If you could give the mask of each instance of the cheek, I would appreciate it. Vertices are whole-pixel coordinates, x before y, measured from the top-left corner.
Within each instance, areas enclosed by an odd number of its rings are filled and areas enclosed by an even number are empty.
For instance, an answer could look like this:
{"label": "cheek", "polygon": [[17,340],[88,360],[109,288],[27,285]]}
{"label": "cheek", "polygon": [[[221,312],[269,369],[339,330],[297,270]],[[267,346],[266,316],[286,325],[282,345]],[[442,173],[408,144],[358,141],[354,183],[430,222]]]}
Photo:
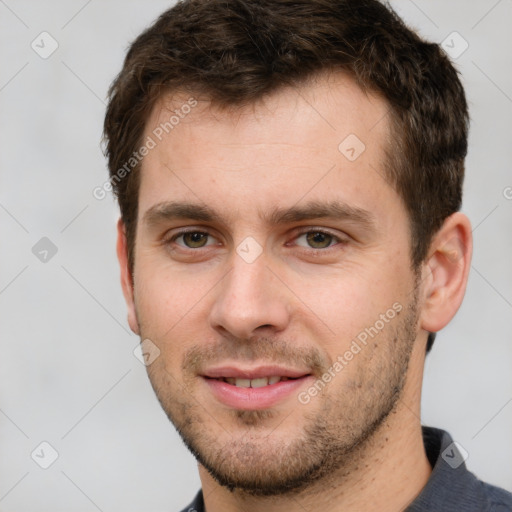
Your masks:
{"label": "cheek", "polygon": [[[141,336],[157,340],[162,350],[174,350],[171,340],[182,337],[184,332],[190,332],[191,325],[199,325],[198,318],[204,310],[205,295],[208,288],[204,282],[200,284],[190,276],[185,277],[178,274],[162,271],[140,272],[135,278],[135,298],[138,318],[141,328]],[[201,322],[205,321],[201,317]]]}
{"label": "cheek", "polygon": [[322,337],[322,333],[326,333],[322,343],[324,347],[334,358],[345,350],[352,340],[360,333],[377,322],[382,314],[393,308],[393,304],[403,302],[405,285],[396,277],[402,275],[394,265],[357,266],[353,265],[333,273],[304,277],[291,286],[301,303],[302,314],[297,316],[298,321],[309,325],[308,329],[315,338]]}

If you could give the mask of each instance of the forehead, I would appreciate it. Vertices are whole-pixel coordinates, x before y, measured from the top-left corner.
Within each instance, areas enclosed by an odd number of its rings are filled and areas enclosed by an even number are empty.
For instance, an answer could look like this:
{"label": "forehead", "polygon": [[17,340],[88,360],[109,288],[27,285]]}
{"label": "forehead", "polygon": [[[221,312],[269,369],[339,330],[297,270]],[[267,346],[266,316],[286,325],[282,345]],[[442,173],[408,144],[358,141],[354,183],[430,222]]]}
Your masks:
{"label": "forehead", "polygon": [[155,106],[147,122],[144,139],[153,141],[154,147],[143,160],[139,201],[139,218],[155,203],[177,199],[195,200],[227,213],[242,210],[260,214],[263,210],[297,203],[303,199],[318,201],[328,195],[359,206],[369,206],[379,200],[384,206],[386,194],[398,198],[384,178],[384,158],[389,139],[388,104],[378,96],[362,91],[347,75],[331,73],[314,79],[300,86],[284,88],[256,102],[241,107],[221,108],[198,96],[182,92],[162,97]]}

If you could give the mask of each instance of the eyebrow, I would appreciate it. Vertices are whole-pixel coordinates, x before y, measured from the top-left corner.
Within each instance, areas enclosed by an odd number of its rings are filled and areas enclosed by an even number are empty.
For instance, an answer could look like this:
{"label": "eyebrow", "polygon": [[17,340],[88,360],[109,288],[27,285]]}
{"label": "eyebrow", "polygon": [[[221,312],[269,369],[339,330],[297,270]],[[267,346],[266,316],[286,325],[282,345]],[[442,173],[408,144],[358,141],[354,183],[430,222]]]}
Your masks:
{"label": "eyebrow", "polygon": [[367,210],[338,201],[323,202],[319,201],[312,201],[300,206],[294,206],[290,208],[277,208],[270,214],[269,221],[272,224],[281,224],[297,222],[316,219],[331,219],[345,221],[350,221],[370,230],[376,228],[376,219],[374,215]]}
{"label": "eyebrow", "polygon": [[188,219],[203,222],[208,222],[221,221],[220,216],[212,209],[207,206],[198,203],[178,202],[170,201],[155,204],[144,213],[143,222],[149,226],[154,226],[166,221],[181,219]]}
{"label": "eyebrow", "polygon": [[[273,209],[270,214],[262,215],[264,221],[271,225],[278,225],[317,219],[329,219],[353,222],[368,230],[376,229],[376,217],[367,210],[338,201],[323,202],[319,201],[312,201],[303,205]],[[173,220],[184,219],[205,222],[227,224],[225,218],[214,210],[206,205],[198,203],[170,201],[155,204],[143,214],[143,222],[150,227]]]}

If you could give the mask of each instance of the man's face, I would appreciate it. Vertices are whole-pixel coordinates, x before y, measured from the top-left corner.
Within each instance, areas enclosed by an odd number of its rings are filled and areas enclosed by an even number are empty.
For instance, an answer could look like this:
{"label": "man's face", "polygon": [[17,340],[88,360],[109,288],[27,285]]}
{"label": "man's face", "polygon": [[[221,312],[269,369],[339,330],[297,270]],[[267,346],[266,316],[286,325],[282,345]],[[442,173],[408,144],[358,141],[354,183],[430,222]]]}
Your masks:
{"label": "man's face", "polygon": [[[352,463],[356,450],[384,422],[399,400],[418,327],[415,275],[410,266],[410,237],[408,218],[400,198],[384,178],[384,152],[390,138],[386,103],[374,96],[364,94],[348,77],[338,75],[320,79],[302,88],[284,90],[257,104],[233,111],[217,110],[204,101],[190,109],[182,108],[189,96],[163,99],[153,111],[145,131],[157,144],[144,159],[141,175],[133,284],[136,316],[141,338],[157,346],[161,353],[148,367],[150,379],[162,406],[196,457],[222,484],[264,495],[286,492]],[[167,135],[157,128],[174,116],[173,109],[183,114]]]}

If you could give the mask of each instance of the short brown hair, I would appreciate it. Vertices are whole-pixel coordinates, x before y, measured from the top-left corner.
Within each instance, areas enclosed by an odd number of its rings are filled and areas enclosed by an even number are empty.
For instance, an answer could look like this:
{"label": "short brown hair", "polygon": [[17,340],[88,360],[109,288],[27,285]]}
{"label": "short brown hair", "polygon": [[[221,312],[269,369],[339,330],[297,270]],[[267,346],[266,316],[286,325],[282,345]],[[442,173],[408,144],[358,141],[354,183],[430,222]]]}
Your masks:
{"label": "short brown hair", "polygon": [[349,73],[362,89],[377,92],[390,106],[391,136],[384,168],[387,178],[402,198],[410,217],[411,233],[411,263],[416,268],[425,258],[432,238],[446,217],[460,209],[467,142],[468,116],[465,95],[456,70],[438,45],[424,41],[407,27],[391,8],[376,0],[183,0],[160,16],[157,21],[137,38],[130,47],[122,69],[110,88],[104,130],[111,183],[118,200],[127,235],[129,263],[133,269],[138,197],[140,164],[135,165],[119,179],[119,172],[141,145],[146,121],[155,103],[164,93],[183,90],[204,94],[212,103],[222,107],[241,106],[256,101],[286,85],[297,85],[323,71],[342,70]]}

